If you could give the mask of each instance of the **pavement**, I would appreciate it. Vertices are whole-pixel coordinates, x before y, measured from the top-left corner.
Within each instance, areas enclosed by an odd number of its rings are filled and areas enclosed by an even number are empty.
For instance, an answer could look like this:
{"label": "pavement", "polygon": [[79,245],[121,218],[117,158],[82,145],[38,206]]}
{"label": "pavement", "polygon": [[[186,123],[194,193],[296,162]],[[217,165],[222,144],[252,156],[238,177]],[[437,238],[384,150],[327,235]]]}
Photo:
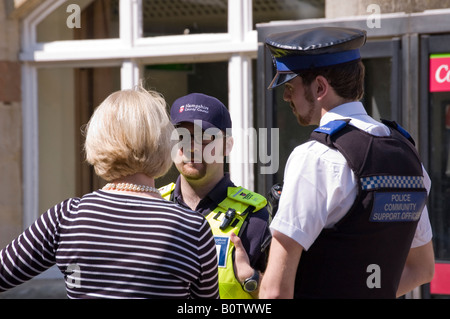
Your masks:
{"label": "pavement", "polygon": [[0,294],[0,299],[67,299],[67,295],[65,287],[65,283],[63,277],[56,268],[52,268],[40,275],[27,282]]}
{"label": "pavement", "polygon": [[14,288],[5,292],[0,293],[0,299],[67,299],[64,281],[62,280],[36,279],[32,280]]}

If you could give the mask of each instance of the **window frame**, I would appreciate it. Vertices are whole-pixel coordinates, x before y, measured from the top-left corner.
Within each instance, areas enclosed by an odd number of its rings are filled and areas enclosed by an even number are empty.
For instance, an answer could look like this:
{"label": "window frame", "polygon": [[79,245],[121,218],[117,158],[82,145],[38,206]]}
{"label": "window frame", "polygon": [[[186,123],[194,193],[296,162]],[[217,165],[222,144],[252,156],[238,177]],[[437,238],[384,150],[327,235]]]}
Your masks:
{"label": "window frame", "polygon": [[66,67],[97,67],[112,66],[121,68],[121,89],[128,89],[139,85],[142,68],[145,64],[192,63],[227,61],[229,66],[228,75],[229,108],[234,128],[243,128],[236,131],[234,147],[230,159],[230,174],[235,183],[253,190],[253,161],[249,160],[249,154],[246,150],[253,148],[252,134],[245,134],[245,130],[253,127],[252,67],[252,61],[257,55],[257,41],[256,30],[252,30],[252,0],[228,0],[228,33],[208,34],[176,35],[147,38],[142,37],[141,19],[142,15],[142,0],[119,0],[119,38],[111,39],[37,42],[37,25],[61,5],[70,4],[68,0],[45,0],[22,20],[20,60],[22,64],[22,72],[23,176],[23,225],[24,229],[34,222],[41,212],[37,209],[39,201],[38,87],[37,74],[39,68]]}

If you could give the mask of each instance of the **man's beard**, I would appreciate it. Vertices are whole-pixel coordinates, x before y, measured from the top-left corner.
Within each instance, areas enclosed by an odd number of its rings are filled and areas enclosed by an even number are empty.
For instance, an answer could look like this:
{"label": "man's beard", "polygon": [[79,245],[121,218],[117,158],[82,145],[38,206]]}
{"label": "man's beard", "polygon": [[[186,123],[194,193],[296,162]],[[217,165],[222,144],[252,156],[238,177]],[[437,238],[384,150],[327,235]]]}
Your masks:
{"label": "man's beard", "polygon": [[307,101],[308,105],[308,111],[306,115],[304,116],[299,115],[301,114],[296,113],[297,120],[299,124],[303,126],[310,126],[314,115],[315,109],[313,96],[310,87],[305,87],[304,90],[305,100]]}
{"label": "man's beard", "polygon": [[186,178],[195,180],[200,179],[206,175],[207,165],[204,161],[202,154],[196,153],[196,157],[193,152],[188,151],[182,155],[183,158],[181,163],[177,164],[176,165],[181,174],[185,176]]}

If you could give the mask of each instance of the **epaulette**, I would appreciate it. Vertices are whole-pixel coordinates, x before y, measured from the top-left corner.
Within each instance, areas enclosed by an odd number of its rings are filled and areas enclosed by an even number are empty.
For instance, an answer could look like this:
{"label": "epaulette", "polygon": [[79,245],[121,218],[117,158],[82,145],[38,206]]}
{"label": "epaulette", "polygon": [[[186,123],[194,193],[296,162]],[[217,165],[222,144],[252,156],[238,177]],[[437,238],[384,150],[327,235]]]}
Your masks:
{"label": "epaulette", "polygon": [[267,201],[265,197],[259,194],[246,189],[242,187],[228,187],[227,192],[227,197],[236,201],[255,207],[254,212],[259,210],[267,205]]}
{"label": "epaulette", "polygon": [[343,120],[337,120],[331,121],[322,126],[317,128],[311,133],[310,140],[315,140],[320,142],[332,148],[336,148],[333,143],[332,136],[344,129],[350,121],[350,119],[345,119]]}
{"label": "epaulette", "polygon": [[345,119],[347,120],[337,120],[329,122],[326,124],[315,129],[314,132],[324,133],[330,135],[331,135],[335,134],[341,130],[348,124],[349,120]]}

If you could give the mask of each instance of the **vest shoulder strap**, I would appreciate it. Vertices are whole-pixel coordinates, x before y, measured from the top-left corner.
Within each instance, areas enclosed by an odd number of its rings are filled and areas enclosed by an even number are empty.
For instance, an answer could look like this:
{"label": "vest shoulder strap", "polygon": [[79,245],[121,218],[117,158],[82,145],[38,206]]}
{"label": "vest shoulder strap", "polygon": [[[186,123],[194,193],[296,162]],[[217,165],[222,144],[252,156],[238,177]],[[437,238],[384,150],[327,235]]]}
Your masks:
{"label": "vest shoulder strap", "polygon": [[[247,206],[254,206],[253,213],[261,209],[267,205],[267,201],[265,197],[259,194],[242,187],[227,187],[227,196],[221,204],[229,205],[229,203],[224,203],[230,200],[238,202]],[[172,183],[159,188],[162,198],[169,199],[175,188],[176,184],[172,182]]]}
{"label": "vest shoulder strap", "polygon": [[381,122],[387,126],[394,129],[399,132],[415,146],[415,142],[411,135],[402,127],[397,123],[395,121],[391,121],[383,119],[381,119]]}
{"label": "vest shoulder strap", "polygon": [[254,207],[253,213],[261,209],[267,205],[267,201],[265,197],[257,193],[251,191],[242,187],[228,187],[227,192],[227,198],[228,198],[241,203],[250,206]]}
{"label": "vest shoulder strap", "polygon": [[170,198],[170,196],[175,188],[175,182],[174,184],[173,182],[169,184],[159,188],[160,189],[158,189],[161,194],[162,197],[166,199]]}
{"label": "vest shoulder strap", "polygon": [[336,120],[329,122],[326,124],[315,129],[314,131],[317,132],[324,133],[329,135],[333,135],[340,131],[342,129],[348,124],[350,120],[346,119],[344,120]]}
{"label": "vest shoulder strap", "polygon": [[347,124],[351,121],[348,119],[344,119],[342,120],[337,120],[331,121],[326,124],[315,129],[311,134],[310,140],[316,140],[332,148],[335,148],[331,139],[331,137],[339,132],[347,126]]}

